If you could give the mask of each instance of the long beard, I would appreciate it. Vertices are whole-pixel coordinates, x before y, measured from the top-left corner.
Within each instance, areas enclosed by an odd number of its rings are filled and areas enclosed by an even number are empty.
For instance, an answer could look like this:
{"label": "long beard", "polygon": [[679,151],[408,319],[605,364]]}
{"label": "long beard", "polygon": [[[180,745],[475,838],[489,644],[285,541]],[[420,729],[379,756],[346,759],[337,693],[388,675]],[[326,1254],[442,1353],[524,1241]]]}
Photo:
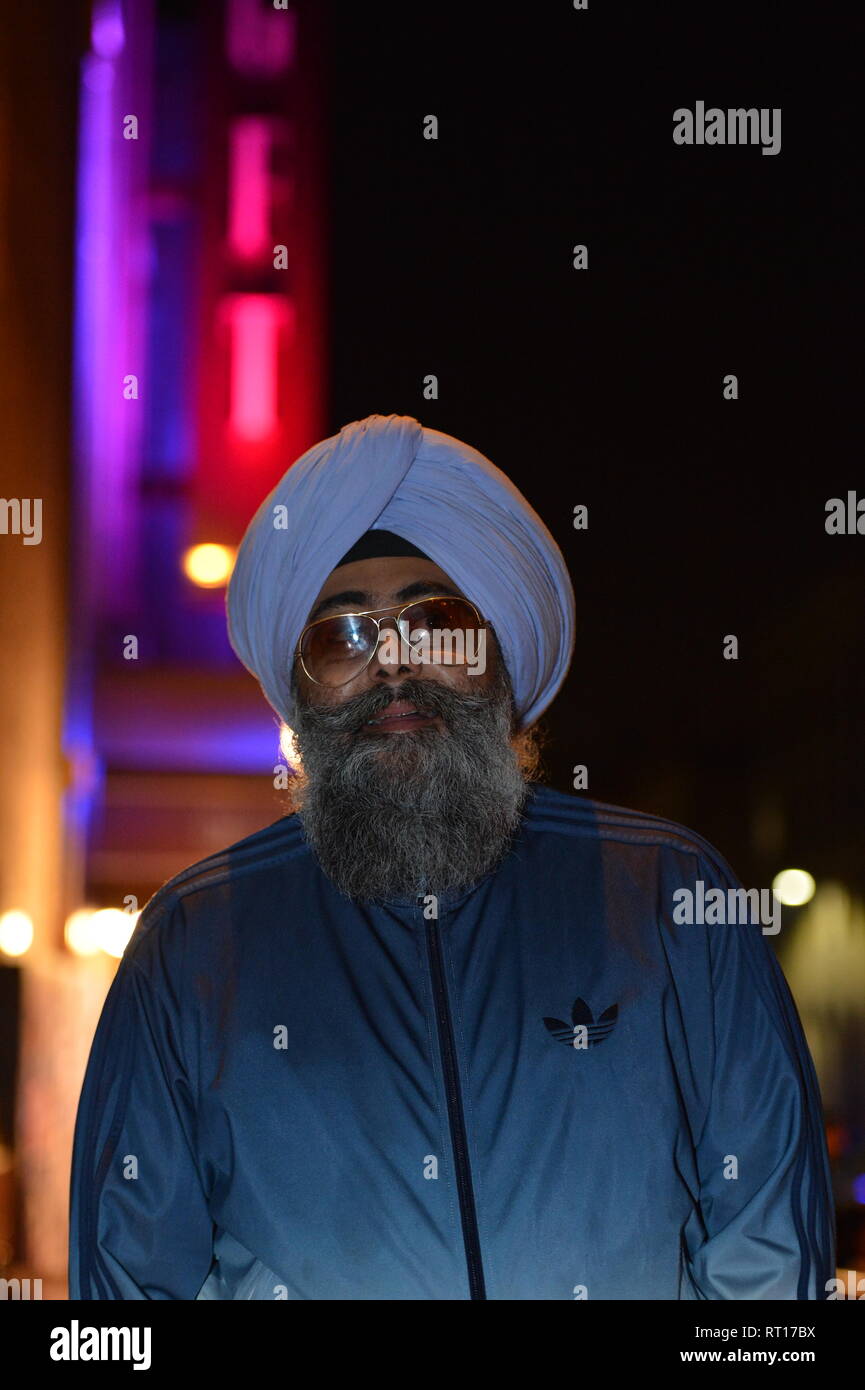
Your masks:
{"label": "long beard", "polygon": [[[344,704],[332,707],[297,704],[294,732],[303,765],[294,797],[306,837],[328,877],[348,897],[382,901],[411,895],[453,893],[473,885],[503,859],[517,827],[528,791],[530,771],[521,761],[512,738],[514,723],[513,693],[506,673],[501,665],[491,688],[475,695],[458,692],[438,681],[406,679],[397,689],[375,688]],[[444,725],[396,733],[356,732],[366,720],[379,716],[396,699],[410,700],[424,714],[439,715]]]}

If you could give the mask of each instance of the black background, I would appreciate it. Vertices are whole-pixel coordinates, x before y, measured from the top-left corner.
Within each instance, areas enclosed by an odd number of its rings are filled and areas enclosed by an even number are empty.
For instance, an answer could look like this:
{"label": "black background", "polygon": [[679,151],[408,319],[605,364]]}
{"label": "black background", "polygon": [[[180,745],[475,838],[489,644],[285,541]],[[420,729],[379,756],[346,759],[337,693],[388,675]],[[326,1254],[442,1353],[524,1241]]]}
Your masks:
{"label": "black background", "polygon": [[[827,536],[825,502],[865,483],[859,427],[862,215],[856,66],[863,35],[851,8],[776,5],[626,5],[595,3],[582,13],[564,1],[534,6],[334,6],[328,48],[331,164],[331,429],[373,412],[410,414],[477,447],[513,478],[553,532],[569,564],[577,599],[577,645],[570,677],[548,715],[547,779],[569,791],[573,764],[589,765],[589,796],[679,818],[712,840],[743,877],[759,882],[790,862],[865,888],[863,766],[865,536]],[[764,157],[759,146],[676,146],[672,112],[700,101],[708,106],[782,108],[782,150]],[[589,270],[572,269],[572,246],[588,245]],[[722,659],[723,637],[739,636],[739,661]],[[589,506],[589,531],[573,530],[573,507]],[[739,400],[723,400],[723,377],[738,375]],[[439,377],[439,400],[422,399],[426,374]],[[423,139],[423,117],[438,116],[439,140]]]}

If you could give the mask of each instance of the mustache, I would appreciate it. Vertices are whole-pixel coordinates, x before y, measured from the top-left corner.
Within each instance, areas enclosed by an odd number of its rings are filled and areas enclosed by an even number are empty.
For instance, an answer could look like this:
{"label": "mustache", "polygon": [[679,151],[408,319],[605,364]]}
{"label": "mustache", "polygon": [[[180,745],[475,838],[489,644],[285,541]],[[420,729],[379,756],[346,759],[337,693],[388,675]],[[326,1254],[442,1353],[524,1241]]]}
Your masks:
{"label": "mustache", "polygon": [[357,733],[371,719],[381,717],[390,705],[399,701],[411,702],[420,714],[432,717],[439,716],[448,728],[462,716],[476,713],[488,707],[496,698],[494,692],[474,695],[456,691],[438,680],[421,680],[408,678],[398,687],[386,687],[370,689],[338,705],[303,706],[304,721],[313,727],[335,733]]}

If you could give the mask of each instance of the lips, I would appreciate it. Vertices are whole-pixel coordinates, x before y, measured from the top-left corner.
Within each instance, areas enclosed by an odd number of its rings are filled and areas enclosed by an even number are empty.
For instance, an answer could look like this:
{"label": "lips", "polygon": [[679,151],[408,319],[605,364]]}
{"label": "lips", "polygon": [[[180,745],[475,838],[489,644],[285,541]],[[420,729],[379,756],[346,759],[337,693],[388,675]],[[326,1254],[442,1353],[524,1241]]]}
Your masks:
{"label": "lips", "polygon": [[419,711],[410,701],[394,701],[379,716],[367,721],[363,727],[387,731],[407,730],[411,728],[420,727],[432,723],[436,717]]}

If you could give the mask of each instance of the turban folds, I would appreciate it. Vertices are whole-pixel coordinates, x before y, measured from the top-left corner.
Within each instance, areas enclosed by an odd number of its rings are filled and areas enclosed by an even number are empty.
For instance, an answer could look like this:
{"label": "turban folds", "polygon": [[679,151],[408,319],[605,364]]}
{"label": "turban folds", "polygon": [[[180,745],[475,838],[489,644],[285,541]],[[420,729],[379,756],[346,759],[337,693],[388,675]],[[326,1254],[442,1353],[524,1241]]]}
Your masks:
{"label": "turban folds", "polygon": [[290,686],[295,649],[313,603],[326,580],[359,537],[371,529],[387,529],[412,542],[446,573],[494,628],[513,688],[520,729],[530,727],[553,699],[567,673],[574,647],[575,605],[573,590],[563,557],[550,532],[513,483],[483,455],[458,439],[422,426],[412,417],[374,415],[350,424],[306,452],[286,472],[255,513],[243,537],[227,593],[228,632],[234,651],[258,680],[269,702],[286,723],[292,724],[294,705]]}

